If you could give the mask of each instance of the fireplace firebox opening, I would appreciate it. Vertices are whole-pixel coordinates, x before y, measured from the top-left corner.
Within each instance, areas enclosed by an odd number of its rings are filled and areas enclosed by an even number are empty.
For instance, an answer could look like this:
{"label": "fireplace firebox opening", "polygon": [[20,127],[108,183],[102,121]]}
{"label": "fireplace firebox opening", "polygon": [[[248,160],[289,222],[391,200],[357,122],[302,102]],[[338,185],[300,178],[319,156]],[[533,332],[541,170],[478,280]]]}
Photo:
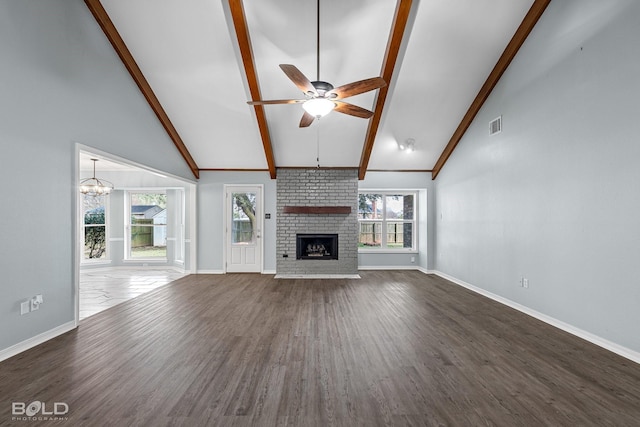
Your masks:
{"label": "fireplace firebox opening", "polygon": [[338,259],[338,234],[296,234],[296,259],[334,260]]}

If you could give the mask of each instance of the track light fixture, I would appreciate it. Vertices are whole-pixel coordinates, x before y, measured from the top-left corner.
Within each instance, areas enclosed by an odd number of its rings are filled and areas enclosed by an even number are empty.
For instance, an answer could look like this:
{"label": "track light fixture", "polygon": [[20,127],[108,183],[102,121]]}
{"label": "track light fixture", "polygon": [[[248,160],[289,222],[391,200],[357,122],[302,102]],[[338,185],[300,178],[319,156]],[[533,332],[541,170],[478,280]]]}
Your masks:
{"label": "track light fixture", "polygon": [[397,142],[398,148],[401,151],[411,152],[415,151],[415,139],[411,138],[407,138],[406,140]]}

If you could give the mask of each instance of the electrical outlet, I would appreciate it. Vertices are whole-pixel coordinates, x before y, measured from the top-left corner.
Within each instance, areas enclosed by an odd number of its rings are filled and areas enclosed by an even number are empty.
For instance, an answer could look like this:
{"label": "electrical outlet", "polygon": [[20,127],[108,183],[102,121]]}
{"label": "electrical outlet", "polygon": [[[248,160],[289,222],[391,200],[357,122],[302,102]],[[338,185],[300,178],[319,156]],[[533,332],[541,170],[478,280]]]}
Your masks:
{"label": "electrical outlet", "polygon": [[31,311],[30,308],[30,301],[25,301],[20,304],[21,311],[20,312],[21,316],[22,315],[29,313]]}
{"label": "electrical outlet", "polygon": [[411,263],[415,263],[416,259],[415,256],[412,256],[411,259]]}
{"label": "electrical outlet", "polygon": [[31,299],[31,311],[34,311],[39,309],[40,304],[44,303],[43,302],[43,298],[42,294],[38,294]]}
{"label": "electrical outlet", "polygon": [[527,278],[523,278],[523,282],[522,286],[525,288],[529,288],[529,280]]}

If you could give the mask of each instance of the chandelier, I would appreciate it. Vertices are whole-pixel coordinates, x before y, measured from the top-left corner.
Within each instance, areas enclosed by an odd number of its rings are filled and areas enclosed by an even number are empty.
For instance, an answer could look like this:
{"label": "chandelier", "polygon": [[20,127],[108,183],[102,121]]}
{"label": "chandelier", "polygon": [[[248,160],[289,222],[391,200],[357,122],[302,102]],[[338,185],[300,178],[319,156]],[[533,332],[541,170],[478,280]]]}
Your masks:
{"label": "chandelier", "polygon": [[80,183],[80,192],[85,195],[94,196],[109,195],[114,188],[114,185],[110,182],[105,180],[101,180],[96,177],[95,173],[96,163],[99,159],[92,158],[91,161],[93,161],[93,177],[84,179]]}

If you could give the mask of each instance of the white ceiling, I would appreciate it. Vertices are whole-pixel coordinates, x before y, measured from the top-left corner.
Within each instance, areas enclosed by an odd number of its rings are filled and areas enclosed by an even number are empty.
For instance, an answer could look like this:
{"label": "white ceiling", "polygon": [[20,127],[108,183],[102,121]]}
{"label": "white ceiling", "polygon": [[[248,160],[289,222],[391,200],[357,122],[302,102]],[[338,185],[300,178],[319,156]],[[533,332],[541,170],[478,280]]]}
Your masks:
{"label": "white ceiling", "polygon": [[[116,160],[102,155],[84,151],[80,151],[79,156],[79,179],[83,179],[90,178],[94,176],[100,179],[110,181],[114,184],[116,189],[131,188],[185,188],[188,184],[182,179],[172,176],[168,176],[143,166]],[[94,163],[92,159],[96,159],[95,166],[95,176],[93,171]]]}
{"label": "white ceiling", "polygon": [[[200,169],[268,169],[253,107],[246,104],[250,96],[226,0],[102,0],[103,5]],[[532,4],[534,0],[414,0],[410,19],[389,91],[369,164],[369,169],[410,170],[431,170],[465,113]],[[243,0],[262,99],[300,99],[302,94],[280,69],[279,64],[294,64],[311,80],[316,80],[316,2],[312,0]],[[370,77],[380,76],[396,7],[396,0],[321,0],[320,78],[336,86]],[[333,112],[308,128],[297,127],[303,111],[299,104],[265,106],[276,167],[316,166],[316,145],[319,137],[321,166],[359,166],[369,120]],[[375,91],[346,100],[373,111]],[[415,138],[417,151],[409,154],[397,150],[397,141]]]}

